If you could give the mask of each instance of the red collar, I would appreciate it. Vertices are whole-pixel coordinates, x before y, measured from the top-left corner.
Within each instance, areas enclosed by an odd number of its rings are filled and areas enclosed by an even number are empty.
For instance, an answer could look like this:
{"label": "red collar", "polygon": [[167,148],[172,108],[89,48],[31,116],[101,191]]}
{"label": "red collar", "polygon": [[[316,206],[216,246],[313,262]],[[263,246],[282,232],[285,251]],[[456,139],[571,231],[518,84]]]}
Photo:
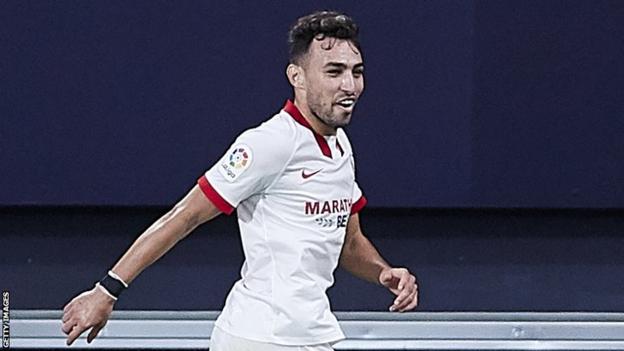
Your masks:
{"label": "red collar", "polygon": [[309,123],[301,113],[299,109],[289,100],[287,100],[283,109],[286,112],[297,122],[303,126],[309,129],[313,134],[318,144],[323,155],[332,158],[331,150],[325,138],[321,135],[314,131]]}

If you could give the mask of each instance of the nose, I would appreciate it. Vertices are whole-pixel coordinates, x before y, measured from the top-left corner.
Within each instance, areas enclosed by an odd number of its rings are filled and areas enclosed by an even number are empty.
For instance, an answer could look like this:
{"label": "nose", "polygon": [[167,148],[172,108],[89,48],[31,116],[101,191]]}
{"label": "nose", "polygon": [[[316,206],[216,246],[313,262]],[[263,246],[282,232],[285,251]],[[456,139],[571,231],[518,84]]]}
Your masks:
{"label": "nose", "polygon": [[355,78],[352,74],[348,73],[350,74],[344,74],[341,83],[341,87],[340,85],[341,90],[345,92],[352,93],[355,91]]}

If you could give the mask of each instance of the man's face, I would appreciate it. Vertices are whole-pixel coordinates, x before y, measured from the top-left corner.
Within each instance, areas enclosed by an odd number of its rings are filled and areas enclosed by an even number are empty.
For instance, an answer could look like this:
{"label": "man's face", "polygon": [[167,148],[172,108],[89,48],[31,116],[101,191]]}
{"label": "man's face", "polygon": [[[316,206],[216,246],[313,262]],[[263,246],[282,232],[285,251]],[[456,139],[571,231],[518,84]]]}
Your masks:
{"label": "man's face", "polygon": [[363,68],[362,56],[353,43],[347,40],[327,37],[321,40],[313,39],[307,54],[302,65],[305,77],[306,100],[311,113],[325,124],[333,128],[346,126],[350,121],[354,107],[364,88]]}

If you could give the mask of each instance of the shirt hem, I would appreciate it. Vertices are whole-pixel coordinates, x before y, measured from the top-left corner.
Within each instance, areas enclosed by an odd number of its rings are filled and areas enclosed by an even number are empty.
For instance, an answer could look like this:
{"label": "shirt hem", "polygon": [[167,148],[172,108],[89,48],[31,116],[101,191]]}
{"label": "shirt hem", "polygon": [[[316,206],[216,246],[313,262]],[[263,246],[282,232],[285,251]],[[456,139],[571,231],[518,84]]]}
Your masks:
{"label": "shirt hem", "polygon": [[312,337],[305,337],[299,338],[295,337],[291,338],[284,338],[272,337],[264,335],[249,335],[242,333],[235,332],[218,322],[214,325],[225,332],[237,337],[259,342],[269,343],[287,346],[308,346],[328,343],[333,344],[346,338],[342,331],[332,332],[333,333]]}

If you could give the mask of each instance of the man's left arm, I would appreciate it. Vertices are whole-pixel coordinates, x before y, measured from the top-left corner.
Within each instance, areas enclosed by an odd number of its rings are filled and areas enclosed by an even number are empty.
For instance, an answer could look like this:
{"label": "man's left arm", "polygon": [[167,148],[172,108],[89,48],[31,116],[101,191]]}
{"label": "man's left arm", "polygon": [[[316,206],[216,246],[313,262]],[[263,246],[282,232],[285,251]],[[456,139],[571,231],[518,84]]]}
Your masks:
{"label": "man's left arm", "polygon": [[373,283],[382,285],[386,287],[397,296],[389,310],[402,312],[414,309],[418,303],[418,289],[415,276],[410,273],[406,268],[393,268],[386,262],[368,239],[362,233],[359,221],[359,215],[356,213],[351,215],[347,225],[344,245],[340,257],[340,266],[352,274],[360,278]]}

